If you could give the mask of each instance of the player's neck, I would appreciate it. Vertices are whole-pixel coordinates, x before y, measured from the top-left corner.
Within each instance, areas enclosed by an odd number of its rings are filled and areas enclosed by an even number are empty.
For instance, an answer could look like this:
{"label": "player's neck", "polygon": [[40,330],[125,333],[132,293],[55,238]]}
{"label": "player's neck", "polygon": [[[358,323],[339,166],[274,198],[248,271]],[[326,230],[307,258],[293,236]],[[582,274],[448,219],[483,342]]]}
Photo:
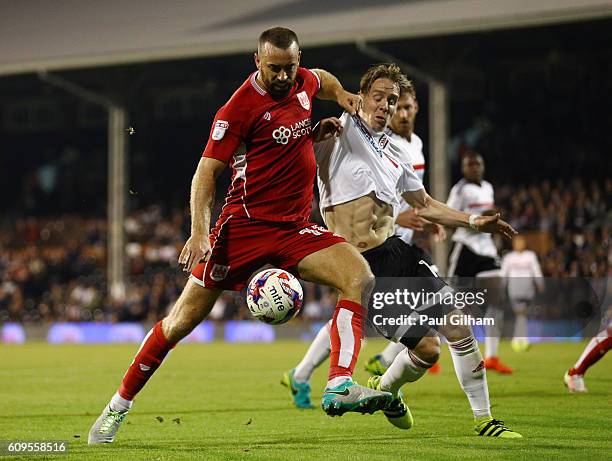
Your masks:
{"label": "player's neck", "polygon": [[401,132],[394,130],[392,126],[389,126],[391,130],[392,131],[399,136],[403,137],[405,139],[409,142],[411,142],[411,138],[413,133],[413,130],[411,129],[404,131],[406,132]]}
{"label": "player's neck", "polygon": [[358,114],[360,118],[364,121],[367,127],[372,131],[376,133],[383,133],[387,127],[389,125],[385,124],[380,130],[376,130],[376,129],[372,127],[371,120],[374,115],[372,114],[365,113],[363,110],[359,110]]}
{"label": "player's neck", "polygon": [[285,98],[289,93],[288,91],[287,94],[283,95],[276,95],[272,94],[267,86],[261,77],[261,75],[260,71],[257,71],[256,77],[256,81],[259,86],[264,89],[268,96],[269,95],[272,99],[277,100],[281,100]]}
{"label": "player's neck", "polygon": [[268,90],[267,86],[261,77],[261,72],[259,71],[257,71],[255,80],[260,86],[262,88],[267,92],[268,92]]}

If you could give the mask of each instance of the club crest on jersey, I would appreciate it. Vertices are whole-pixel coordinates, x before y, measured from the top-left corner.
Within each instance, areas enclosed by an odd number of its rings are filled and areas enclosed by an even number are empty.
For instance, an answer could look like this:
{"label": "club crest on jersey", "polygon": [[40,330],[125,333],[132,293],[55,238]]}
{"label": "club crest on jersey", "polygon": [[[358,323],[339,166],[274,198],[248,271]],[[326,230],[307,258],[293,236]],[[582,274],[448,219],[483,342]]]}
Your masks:
{"label": "club crest on jersey", "polygon": [[310,101],[306,92],[307,91],[303,91],[297,94],[297,96],[298,100],[303,108],[306,110],[310,110]]}
{"label": "club crest on jersey", "polygon": [[381,149],[384,149],[387,145],[389,141],[388,137],[383,133],[380,138],[378,142],[378,144]]}
{"label": "club crest on jersey", "polygon": [[230,268],[231,267],[214,263],[210,275],[211,279],[215,281],[220,281],[226,278]]}
{"label": "club crest on jersey", "polygon": [[228,122],[223,120],[219,120],[215,123],[212,135],[212,139],[216,141],[221,140],[224,136],[226,130],[229,126]]}

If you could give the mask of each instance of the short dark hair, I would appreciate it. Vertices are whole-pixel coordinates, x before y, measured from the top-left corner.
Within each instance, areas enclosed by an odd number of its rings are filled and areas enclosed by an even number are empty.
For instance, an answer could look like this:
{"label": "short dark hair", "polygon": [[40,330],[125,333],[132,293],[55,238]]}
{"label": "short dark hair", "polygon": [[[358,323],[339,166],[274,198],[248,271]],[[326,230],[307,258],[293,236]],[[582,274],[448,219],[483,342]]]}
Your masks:
{"label": "short dark hair", "polygon": [[397,84],[400,91],[400,95],[409,94],[414,97],[416,97],[415,91],[412,83],[395,63],[383,63],[371,66],[361,78],[359,90],[363,94],[367,94],[370,90],[373,83],[378,79],[383,78],[387,78]]}
{"label": "short dark hair", "polygon": [[479,158],[484,162],[483,156],[478,152],[474,150],[469,149],[462,154],[462,160],[461,158],[462,165],[467,159],[472,158]]}
{"label": "short dark hair", "polygon": [[258,50],[261,50],[265,43],[269,43],[276,47],[284,50],[290,47],[295,42],[299,49],[298,37],[295,32],[289,29],[281,27],[275,27],[266,30],[259,36],[258,45]]}

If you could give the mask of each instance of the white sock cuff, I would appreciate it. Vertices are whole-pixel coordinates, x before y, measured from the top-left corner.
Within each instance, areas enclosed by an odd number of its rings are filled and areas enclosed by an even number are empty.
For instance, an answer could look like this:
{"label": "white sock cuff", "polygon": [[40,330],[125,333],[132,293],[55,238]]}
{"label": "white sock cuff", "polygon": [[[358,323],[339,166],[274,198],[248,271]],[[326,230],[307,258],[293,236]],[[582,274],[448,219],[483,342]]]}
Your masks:
{"label": "white sock cuff", "polygon": [[126,411],[132,408],[133,401],[125,399],[120,396],[118,392],[116,392],[111,399],[110,406],[113,411]]}
{"label": "white sock cuff", "polygon": [[448,343],[451,353],[456,353],[460,355],[465,355],[474,352],[478,349],[478,344],[474,336],[471,335],[467,337],[458,341],[451,342],[449,341]]}
{"label": "white sock cuff", "polygon": [[431,368],[433,365],[433,363],[430,363],[423,360],[417,356],[409,349],[407,349],[407,352],[410,359],[413,363],[413,365],[420,368],[427,369]]}

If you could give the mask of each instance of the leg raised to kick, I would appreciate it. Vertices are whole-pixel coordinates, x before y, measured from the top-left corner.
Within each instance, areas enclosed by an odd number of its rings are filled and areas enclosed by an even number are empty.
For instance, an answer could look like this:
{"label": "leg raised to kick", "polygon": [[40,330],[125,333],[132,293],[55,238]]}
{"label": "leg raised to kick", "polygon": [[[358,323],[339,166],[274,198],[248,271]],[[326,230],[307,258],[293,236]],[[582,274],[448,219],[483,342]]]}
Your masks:
{"label": "leg raised to kick", "polygon": [[374,277],[366,261],[355,248],[347,243],[338,243],[308,255],[301,260],[298,267],[301,277],[310,281],[327,285],[337,289],[339,298],[330,327],[330,365],[327,387],[323,397],[322,407],[329,415],[340,415],[348,411],[366,412],[370,413],[385,408],[392,400],[392,394],[357,385],[352,382],[352,376],[361,346],[368,302],[374,283]]}

